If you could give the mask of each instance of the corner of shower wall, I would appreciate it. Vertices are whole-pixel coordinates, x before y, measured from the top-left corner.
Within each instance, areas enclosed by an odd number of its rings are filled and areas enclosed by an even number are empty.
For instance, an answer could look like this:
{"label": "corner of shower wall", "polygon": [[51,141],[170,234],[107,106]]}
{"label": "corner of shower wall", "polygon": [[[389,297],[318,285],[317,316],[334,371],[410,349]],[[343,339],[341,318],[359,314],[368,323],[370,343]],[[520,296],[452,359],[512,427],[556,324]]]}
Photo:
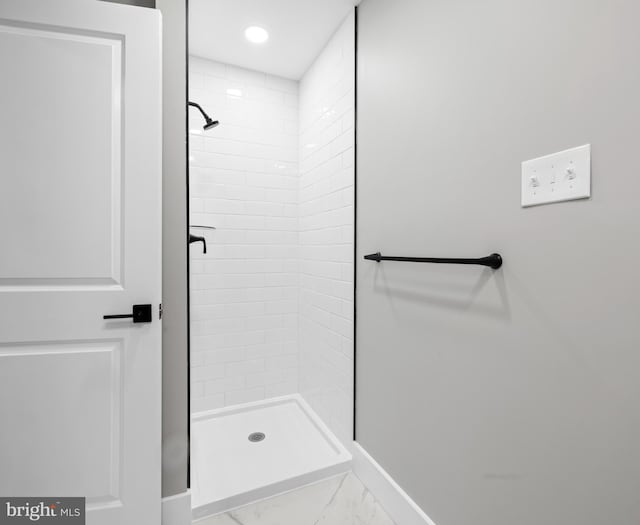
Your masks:
{"label": "corner of shower wall", "polygon": [[192,229],[192,233],[206,236],[208,249],[205,256],[197,243],[191,246],[191,404],[193,413],[294,393],[298,391],[298,110],[298,82],[192,56],[190,60],[189,98],[203,106],[212,118],[221,122],[214,130],[202,131],[202,117],[195,111],[190,114],[190,217],[192,225],[214,226],[216,230]]}
{"label": "corner of shower wall", "polygon": [[321,418],[344,444],[351,443],[353,430],[354,346],[354,251],[355,69],[355,13],[351,12],[301,79],[299,96],[300,140],[299,151],[300,215],[299,384],[300,393]]}

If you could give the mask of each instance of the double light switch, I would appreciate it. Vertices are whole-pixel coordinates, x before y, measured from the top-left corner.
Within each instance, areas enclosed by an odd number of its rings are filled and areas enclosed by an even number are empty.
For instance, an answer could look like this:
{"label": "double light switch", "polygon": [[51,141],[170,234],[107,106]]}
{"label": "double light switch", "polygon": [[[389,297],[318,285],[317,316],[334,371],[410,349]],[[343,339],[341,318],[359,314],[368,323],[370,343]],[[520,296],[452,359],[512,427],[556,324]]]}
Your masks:
{"label": "double light switch", "polygon": [[589,198],[591,194],[591,165],[590,144],[526,161],[522,163],[521,202],[523,207],[578,199]]}

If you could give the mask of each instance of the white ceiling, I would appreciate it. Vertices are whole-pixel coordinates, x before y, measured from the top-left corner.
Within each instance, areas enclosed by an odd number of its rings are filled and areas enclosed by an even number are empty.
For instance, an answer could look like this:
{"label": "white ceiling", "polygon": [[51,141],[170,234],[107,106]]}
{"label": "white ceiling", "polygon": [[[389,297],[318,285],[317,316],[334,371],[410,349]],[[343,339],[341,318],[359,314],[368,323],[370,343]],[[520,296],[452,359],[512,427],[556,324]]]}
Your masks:
{"label": "white ceiling", "polygon": [[[189,0],[189,36],[190,54],[292,79],[300,79],[327,42],[344,18],[358,1],[354,0]],[[244,28],[255,25],[263,27],[269,32],[270,38],[264,45],[252,44],[244,38]]]}

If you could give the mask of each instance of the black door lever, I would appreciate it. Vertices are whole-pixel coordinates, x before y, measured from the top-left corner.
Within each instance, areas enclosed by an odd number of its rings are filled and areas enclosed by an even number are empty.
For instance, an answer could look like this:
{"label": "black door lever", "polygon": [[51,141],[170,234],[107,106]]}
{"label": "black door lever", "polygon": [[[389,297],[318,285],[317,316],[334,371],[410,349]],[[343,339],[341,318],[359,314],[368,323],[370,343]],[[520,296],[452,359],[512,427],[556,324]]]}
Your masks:
{"label": "black door lever", "polygon": [[152,322],[152,304],[143,304],[141,305],[133,305],[132,309],[132,313],[128,314],[124,314],[104,315],[102,319],[122,319],[131,318],[133,321],[133,323],[147,323]]}

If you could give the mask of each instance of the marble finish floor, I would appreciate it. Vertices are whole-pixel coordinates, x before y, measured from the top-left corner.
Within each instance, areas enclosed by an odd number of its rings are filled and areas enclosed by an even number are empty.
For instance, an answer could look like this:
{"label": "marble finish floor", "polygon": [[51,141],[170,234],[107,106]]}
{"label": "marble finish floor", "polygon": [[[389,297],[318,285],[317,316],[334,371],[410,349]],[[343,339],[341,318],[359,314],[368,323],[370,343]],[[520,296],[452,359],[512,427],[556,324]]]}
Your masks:
{"label": "marble finish floor", "polygon": [[194,525],[395,525],[369,491],[353,473],[350,472],[310,485],[221,514],[194,521]]}

